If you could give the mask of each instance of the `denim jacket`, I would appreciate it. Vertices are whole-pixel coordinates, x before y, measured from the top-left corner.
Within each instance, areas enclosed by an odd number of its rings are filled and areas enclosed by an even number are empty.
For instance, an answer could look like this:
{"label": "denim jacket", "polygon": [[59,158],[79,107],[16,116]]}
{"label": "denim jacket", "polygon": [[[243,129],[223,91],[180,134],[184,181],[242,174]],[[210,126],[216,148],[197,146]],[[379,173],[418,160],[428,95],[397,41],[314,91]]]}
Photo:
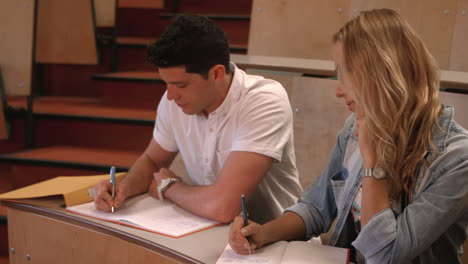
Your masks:
{"label": "denim jacket", "polygon": [[[301,216],[307,229],[307,237],[317,236],[328,231],[335,219],[336,224],[330,238],[329,245],[357,249],[368,263],[460,263],[459,255],[463,253],[461,246],[465,240],[468,220],[468,132],[453,120],[454,111],[452,107],[445,106],[438,122],[441,128],[434,128],[433,142],[439,151],[430,151],[427,158],[430,163],[429,167],[422,165],[413,192],[413,200],[400,214],[390,208],[382,211],[373,216],[358,234],[355,230],[354,222],[350,213],[350,208],[362,182],[362,172],[352,175],[342,166],[349,140],[358,140],[354,135],[355,118],[353,114],[347,121],[337,137],[337,141],[329,158],[328,164],[316,181],[305,190],[297,204],[287,209]],[[359,165],[362,171],[362,158]]]}

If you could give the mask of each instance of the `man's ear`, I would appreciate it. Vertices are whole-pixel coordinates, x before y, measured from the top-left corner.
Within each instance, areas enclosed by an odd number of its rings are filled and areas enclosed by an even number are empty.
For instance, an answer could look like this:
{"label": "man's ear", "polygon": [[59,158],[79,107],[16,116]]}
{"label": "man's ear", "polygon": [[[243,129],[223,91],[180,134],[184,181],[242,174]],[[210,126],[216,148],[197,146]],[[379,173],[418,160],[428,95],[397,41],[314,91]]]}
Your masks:
{"label": "man's ear", "polygon": [[226,72],[224,65],[218,64],[212,67],[210,71],[211,71],[213,75],[213,79],[216,80],[223,80],[225,78]]}

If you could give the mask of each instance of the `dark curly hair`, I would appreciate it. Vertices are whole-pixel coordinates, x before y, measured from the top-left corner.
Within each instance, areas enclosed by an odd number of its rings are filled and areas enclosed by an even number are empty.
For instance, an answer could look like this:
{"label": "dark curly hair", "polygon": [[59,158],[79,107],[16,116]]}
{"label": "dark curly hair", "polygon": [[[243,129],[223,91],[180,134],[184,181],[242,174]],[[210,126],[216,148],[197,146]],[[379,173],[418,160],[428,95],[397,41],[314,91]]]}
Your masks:
{"label": "dark curly hair", "polygon": [[226,35],[222,29],[213,21],[206,17],[198,15],[186,15],[178,15],[167,27],[158,40],[153,44],[149,46],[147,60],[151,63],[161,68],[180,66],[185,66],[186,72],[199,74],[206,78],[208,77],[208,71],[215,65],[220,64],[225,67],[226,73],[230,73],[229,64],[229,47]]}

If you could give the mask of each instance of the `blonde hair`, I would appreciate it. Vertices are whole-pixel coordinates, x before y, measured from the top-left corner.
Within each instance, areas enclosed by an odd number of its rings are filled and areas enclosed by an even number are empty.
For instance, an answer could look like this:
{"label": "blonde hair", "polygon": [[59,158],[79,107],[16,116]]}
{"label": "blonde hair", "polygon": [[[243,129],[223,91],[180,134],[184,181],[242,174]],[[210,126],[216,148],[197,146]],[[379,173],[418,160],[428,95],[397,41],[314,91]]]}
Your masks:
{"label": "blonde hair", "polygon": [[384,168],[389,175],[390,198],[398,199],[403,190],[410,194],[417,177],[418,169],[424,162],[429,146],[435,150],[431,140],[433,128],[436,124],[441,107],[438,97],[438,68],[433,58],[418,35],[414,31],[395,11],[387,9],[378,9],[369,11],[365,11],[350,21],[334,35],[334,42],[341,42],[343,47],[344,68],[349,74],[356,100],[365,114],[368,121],[370,140],[375,148],[377,156],[377,166]]}

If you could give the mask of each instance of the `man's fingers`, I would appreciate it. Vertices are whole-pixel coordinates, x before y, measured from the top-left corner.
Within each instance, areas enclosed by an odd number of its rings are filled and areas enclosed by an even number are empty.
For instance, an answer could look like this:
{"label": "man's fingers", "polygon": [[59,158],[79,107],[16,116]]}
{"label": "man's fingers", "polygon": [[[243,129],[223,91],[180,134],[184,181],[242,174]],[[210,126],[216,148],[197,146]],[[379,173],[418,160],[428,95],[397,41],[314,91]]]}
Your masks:
{"label": "man's fingers", "polygon": [[156,180],[153,179],[151,183],[148,188],[149,193],[155,198],[159,199],[157,192],[157,184]]}
{"label": "man's fingers", "polygon": [[95,206],[97,210],[105,211],[106,212],[110,212],[111,210],[110,206],[108,204],[105,200],[101,199],[99,199],[95,201]]}

